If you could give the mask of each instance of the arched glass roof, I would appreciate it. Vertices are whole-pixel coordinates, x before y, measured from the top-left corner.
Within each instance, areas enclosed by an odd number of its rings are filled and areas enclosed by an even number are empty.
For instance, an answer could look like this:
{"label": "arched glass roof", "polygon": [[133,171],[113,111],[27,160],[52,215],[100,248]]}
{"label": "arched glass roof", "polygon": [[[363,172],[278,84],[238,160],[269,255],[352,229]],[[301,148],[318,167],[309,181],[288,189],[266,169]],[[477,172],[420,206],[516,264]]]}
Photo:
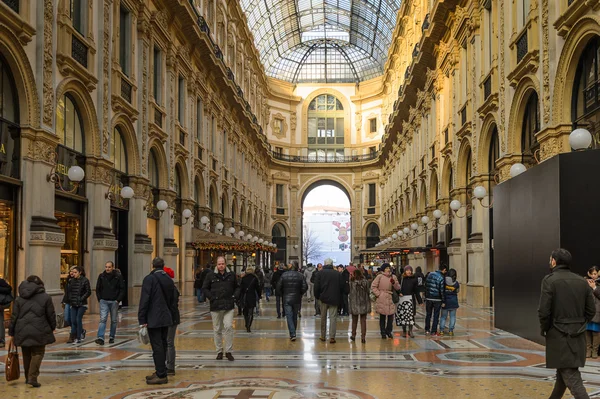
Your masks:
{"label": "arched glass roof", "polygon": [[309,82],[330,83],[358,82],[382,75],[396,21],[396,15],[403,0],[241,0],[241,5],[248,19],[248,24],[254,35],[256,45],[261,55],[261,59],[269,76],[296,83]]}

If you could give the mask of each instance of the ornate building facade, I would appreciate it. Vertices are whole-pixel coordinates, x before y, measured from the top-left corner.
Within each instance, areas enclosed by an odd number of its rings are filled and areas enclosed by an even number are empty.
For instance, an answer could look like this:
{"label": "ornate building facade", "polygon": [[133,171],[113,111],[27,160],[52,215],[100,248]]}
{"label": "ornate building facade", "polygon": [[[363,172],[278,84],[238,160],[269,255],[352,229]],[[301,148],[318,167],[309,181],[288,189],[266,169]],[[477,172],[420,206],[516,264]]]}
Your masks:
{"label": "ornate building facade", "polygon": [[[0,251],[2,274],[14,282],[37,273],[57,299],[69,265],[83,265],[94,282],[107,260],[114,260],[126,276],[130,301],[135,302],[152,257],[159,255],[176,268],[176,278],[187,295],[192,291],[194,252],[190,245],[204,215],[213,227],[219,223],[279,244],[278,260],[300,259],[303,198],[314,186],[330,182],[346,191],[352,207],[352,249],[356,255],[389,237],[409,254],[405,261],[428,270],[447,260],[465,284],[461,299],[475,305],[489,305],[493,299],[493,186],[509,178],[509,167],[519,161],[531,167],[558,153],[569,151],[568,134],[576,127],[586,127],[598,142],[600,16],[594,1],[566,0],[551,4],[546,0],[488,1],[402,1],[382,76],[355,83],[289,83],[266,76],[246,14],[239,3],[214,0],[45,0],[41,1],[1,0],[0,5],[0,176]],[[66,172],[76,164],[86,172],[80,185]],[[489,195],[481,201],[472,200],[472,188],[483,184]],[[395,233],[414,223],[421,226],[405,239]],[[134,188],[132,199],[120,198],[122,186]],[[455,213],[448,206],[455,199],[464,205]],[[160,199],[168,202],[166,211],[156,209]],[[193,218],[181,217],[184,209],[192,210]],[[425,230],[423,215],[431,219]],[[445,216],[434,218],[436,209]]]}

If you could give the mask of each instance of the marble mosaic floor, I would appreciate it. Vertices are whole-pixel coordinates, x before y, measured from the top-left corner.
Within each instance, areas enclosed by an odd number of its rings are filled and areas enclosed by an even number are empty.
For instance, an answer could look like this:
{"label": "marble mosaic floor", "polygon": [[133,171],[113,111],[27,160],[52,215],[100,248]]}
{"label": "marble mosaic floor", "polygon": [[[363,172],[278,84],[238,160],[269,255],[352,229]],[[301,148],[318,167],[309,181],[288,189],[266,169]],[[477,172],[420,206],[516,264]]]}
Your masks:
{"label": "marble mosaic floor", "polygon": [[[86,342],[74,346],[65,343],[68,337],[67,329],[57,332],[57,343],[47,348],[40,378],[41,388],[35,389],[24,384],[23,378],[17,382],[0,382],[0,398],[105,398],[109,399],[166,398],[247,399],[256,398],[283,399],[324,398],[368,399],[417,398],[547,398],[553,386],[553,370],[544,369],[544,347],[494,328],[492,310],[463,307],[458,311],[455,337],[427,338],[423,331],[423,307],[418,310],[416,339],[402,338],[396,330],[394,339],[382,340],[378,332],[378,319],[375,314],[368,317],[367,344],[349,341],[349,317],[338,320],[337,344],[324,343],[319,340],[320,318],[314,316],[312,303],[305,303],[296,343],[289,341],[285,320],[276,318],[274,302],[262,302],[260,316],[255,319],[252,333],[245,332],[242,316],[235,319],[234,362],[215,360],[211,321],[206,304],[197,304],[193,298],[185,297],[182,306],[182,321],[176,338],[177,356],[176,376],[169,378],[169,384],[158,387],[147,386],[143,378],[153,371],[150,348],[136,341],[137,320],[135,308],[124,310],[115,342],[101,347],[94,344],[98,315],[86,315],[84,321],[87,332]],[[600,362],[590,361],[582,373],[591,397],[600,399]],[[4,360],[6,352],[0,352],[0,359]]]}

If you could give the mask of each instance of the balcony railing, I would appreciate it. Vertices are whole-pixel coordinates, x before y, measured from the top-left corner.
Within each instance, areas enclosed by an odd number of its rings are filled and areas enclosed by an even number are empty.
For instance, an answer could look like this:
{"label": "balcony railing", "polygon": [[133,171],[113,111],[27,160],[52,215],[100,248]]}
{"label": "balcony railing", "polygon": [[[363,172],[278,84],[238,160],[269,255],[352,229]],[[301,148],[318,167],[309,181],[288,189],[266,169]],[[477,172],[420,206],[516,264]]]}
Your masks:
{"label": "balcony railing", "polygon": [[156,107],[154,109],[154,123],[159,127],[162,129],[163,114],[161,110]]}
{"label": "balcony railing", "polygon": [[127,102],[131,103],[132,97],[132,87],[126,79],[122,77],[121,80],[121,97],[127,101]]}
{"label": "balcony railing", "polygon": [[488,100],[487,99],[491,94],[491,76],[488,76],[486,80],[485,80],[483,84],[484,94],[484,100]]}
{"label": "balcony railing", "polygon": [[19,13],[19,0],[2,0],[7,6],[17,13]]}
{"label": "balcony railing", "polygon": [[430,16],[429,12],[428,14],[426,14],[424,21],[422,25],[422,32],[423,32],[429,28],[430,24],[429,20]]}
{"label": "balcony railing", "polygon": [[414,59],[415,58],[418,56],[419,52],[419,43],[416,43],[413,49],[412,55]]}
{"label": "balcony railing", "polygon": [[373,152],[368,154],[344,156],[336,155],[328,157],[326,156],[300,156],[296,155],[282,154],[275,152],[271,152],[274,159],[288,162],[309,163],[345,163],[369,161],[377,158],[379,152]]}
{"label": "balcony railing", "polygon": [[87,68],[88,64],[88,47],[78,38],[73,34],[72,37],[72,58],[84,67]]}
{"label": "balcony railing", "polygon": [[526,29],[524,32],[519,39],[518,39],[516,44],[517,48],[517,63],[519,63],[525,56],[528,52],[528,33]]}

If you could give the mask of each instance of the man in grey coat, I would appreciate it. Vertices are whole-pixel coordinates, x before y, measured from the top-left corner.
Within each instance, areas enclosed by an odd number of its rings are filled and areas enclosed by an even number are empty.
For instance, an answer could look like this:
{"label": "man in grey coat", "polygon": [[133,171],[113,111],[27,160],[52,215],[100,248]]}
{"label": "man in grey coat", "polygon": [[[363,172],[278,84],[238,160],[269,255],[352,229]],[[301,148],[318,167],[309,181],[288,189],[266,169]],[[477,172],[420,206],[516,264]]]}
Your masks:
{"label": "man in grey coat", "polygon": [[580,276],[570,271],[571,255],[566,249],[558,249],[553,251],[550,260],[551,273],[543,279],[541,287],[541,294],[538,313],[540,323],[541,333],[546,339],[546,368],[557,368],[556,381],[550,399],[557,399],[562,398],[567,386],[575,399],[589,399],[578,368],[585,366],[586,354],[586,340],[585,335],[586,325],[595,316],[595,306],[592,291],[586,281]]}

